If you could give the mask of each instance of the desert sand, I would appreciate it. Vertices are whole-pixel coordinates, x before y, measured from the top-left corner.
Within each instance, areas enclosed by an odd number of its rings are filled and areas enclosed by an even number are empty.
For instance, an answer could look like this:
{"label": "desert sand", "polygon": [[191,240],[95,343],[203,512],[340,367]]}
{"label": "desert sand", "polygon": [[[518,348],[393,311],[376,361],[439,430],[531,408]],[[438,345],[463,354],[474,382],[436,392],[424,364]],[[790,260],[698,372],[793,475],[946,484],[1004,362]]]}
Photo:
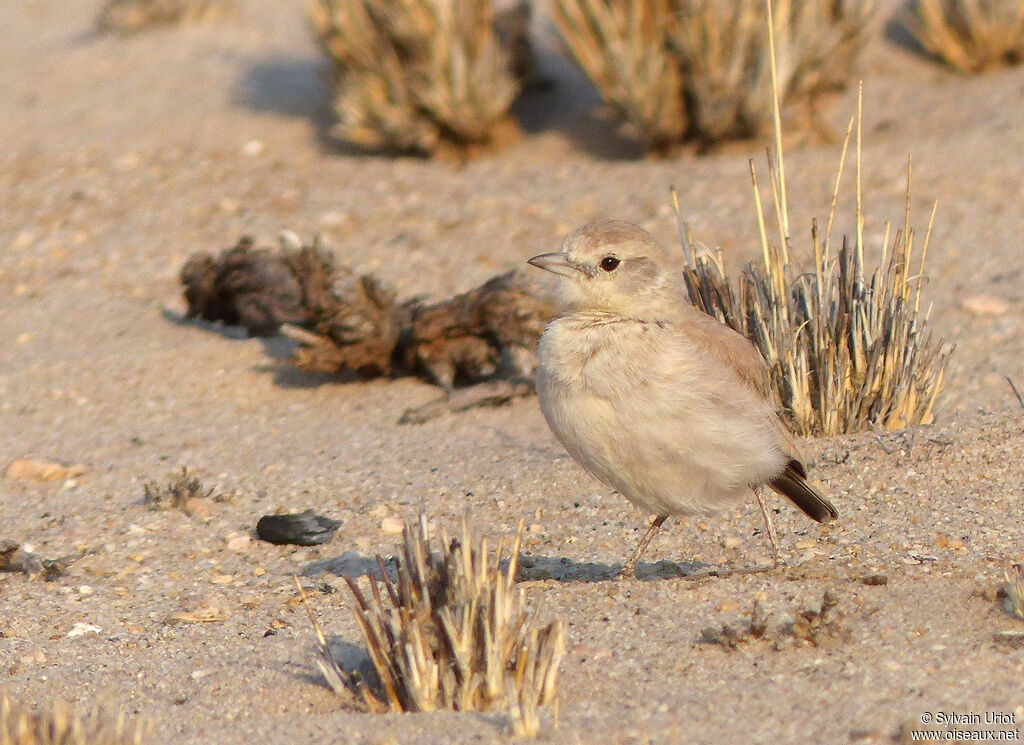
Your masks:
{"label": "desert sand", "polygon": [[[327,689],[314,665],[313,635],[291,578],[301,576],[321,624],[337,645],[362,645],[342,575],[366,572],[375,553],[392,554],[399,538],[381,528],[424,512],[451,529],[468,510],[474,527],[495,539],[526,519],[527,601],[567,624],[558,716],[546,709],[541,740],[559,743],[884,743],[896,741],[939,712],[1002,713],[1024,722],[1024,648],[996,640],[995,632],[1024,629],[995,599],[1006,568],[1024,560],[1023,412],[1005,377],[1024,387],[1024,107],[1024,67],[962,78],[877,35],[863,55],[866,233],[876,244],[887,218],[902,221],[907,155],[914,155],[912,219],[922,235],[933,200],[940,200],[927,261],[931,328],[956,348],[935,424],[902,432],[872,432],[803,442],[810,468],[842,513],[837,524],[821,528],[772,496],[787,566],[767,573],[692,581],[657,569],[659,560],[700,568],[756,565],[770,556],[754,500],[714,518],[670,522],[644,556],[650,579],[610,580],[646,526],[646,516],[587,476],[553,440],[532,397],[401,427],[401,411],[437,398],[439,389],[414,378],[348,382],[302,374],[286,366],[288,343],[183,320],[177,271],[192,251],[226,249],[245,233],[273,246],[281,229],[325,237],[342,261],[392,282],[403,296],[447,297],[556,246],[577,225],[602,216],[632,220],[669,242],[677,235],[667,189],[675,183],[695,234],[738,267],[758,250],[747,160],[763,163],[764,142],[736,144],[716,153],[647,161],[594,107],[598,97],[566,63],[544,57],[555,85],[532,94],[518,109],[526,133],[518,144],[460,167],[418,159],[359,156],[333,143],[325,64],[310,37],[301,0],[244,0],[235,19],[120,38],[95,34],[98,1],[23,0],[0,5],[0,469],[21,458],[44,458],[83,466],[51,482],[0,476],[0,535],[47,557],[86,553],[55,581],[0,572],[0,687],[24,702],[105,700],[154,722],[150,743],[465,743],[510,741],[504,713],[371,715]],[[794,224],[801,231],[827,212],[839,145],[792,143],[786,162]],[[701,639],[705,628],[744,627],[756,598],[771,613],[771,629],[821,604],[824,591],[836,594],[835,626],[813,639],[744,640],[734,649]],[[331,544],[310,548],[272,546],[254,538],[262,514],[309,507],[344,522]],[[225,498],[204,515],[152,510],[141,502],[146,482],[165,483],[183,466]],[[838,132],[856,108],[852,90],[826,109]],[[848,209],[837,229],[853,229]]]}

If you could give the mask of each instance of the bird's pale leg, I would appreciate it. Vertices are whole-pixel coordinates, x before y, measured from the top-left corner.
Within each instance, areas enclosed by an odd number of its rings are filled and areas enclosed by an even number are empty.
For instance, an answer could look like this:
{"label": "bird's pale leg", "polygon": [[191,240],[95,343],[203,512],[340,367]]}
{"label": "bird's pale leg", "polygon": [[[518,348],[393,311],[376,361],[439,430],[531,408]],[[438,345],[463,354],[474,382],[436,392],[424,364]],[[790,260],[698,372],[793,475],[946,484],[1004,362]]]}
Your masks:
{"label": "bird's pale leg", "polygon": [[623,567],[619,574],[620,577],[625,577],[634,576],[637,565],[642,555],[660,528],[667,519],[669,515],[658,515],[651,523],[631,557]]}
{"label": "bird's pale leg", "polygon": [[780,550],[777,534],[773,519],[759,487],[753,490],[764,519],[769,539],[773,550],[775,567],[785,563]]}

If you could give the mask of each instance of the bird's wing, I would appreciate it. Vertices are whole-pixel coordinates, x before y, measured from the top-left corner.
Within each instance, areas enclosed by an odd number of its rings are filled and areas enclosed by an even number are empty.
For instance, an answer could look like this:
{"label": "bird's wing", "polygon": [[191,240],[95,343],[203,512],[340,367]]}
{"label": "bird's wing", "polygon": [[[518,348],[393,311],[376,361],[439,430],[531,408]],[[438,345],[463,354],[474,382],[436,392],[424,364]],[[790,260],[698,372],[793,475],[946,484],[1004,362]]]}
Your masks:
{"label": "bird's wing", "polygon": [[780,404],[777,392],[772,382],[769,368],[762,355],[750,341],[730,327],[694,307],[683,325],[683,330],[688,339],[730,370],[750,389],[778,410]]}
{"label": "bird's wing", "polygon": [[[720,321],[694,308],[683,326],[686,337],[731,371],[746,386],[765,401],[778,413],[782,405],[767,363],[759,351],[748,339]],[[778,417],[775,422],[780,435],[782,451],[802,470],[802,458],[793,436]]]}

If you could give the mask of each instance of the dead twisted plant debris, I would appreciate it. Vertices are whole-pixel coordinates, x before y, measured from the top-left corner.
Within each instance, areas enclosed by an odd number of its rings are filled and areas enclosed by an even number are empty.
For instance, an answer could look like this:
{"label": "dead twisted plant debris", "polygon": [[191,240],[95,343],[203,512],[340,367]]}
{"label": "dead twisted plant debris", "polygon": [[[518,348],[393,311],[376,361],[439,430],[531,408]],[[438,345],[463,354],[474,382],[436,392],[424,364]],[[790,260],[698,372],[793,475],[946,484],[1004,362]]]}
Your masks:
{"label": "dead twisted plant debris", "polygon": [[449,154],[462,158],[473,150],[499,147],[519,132],[508,112],[533,64],[528,34],[530,4],[526,0],[462,2],[458,0],[313,0],[309,12],[319,44],[333,62],[334,107],[339,119],[335,131],[340,139],[364,148]]}
{"label": "dead twisted plant debris", "polygon": [[840,598],[836,592],[829,590],[824,593],[820,606],[803,609],[794,614],[793,618],[773,626],[769,624],[769,615],[759,600],[755,598],[747,624],[740,625],[723,624],[719,627],[707,627],[702,632],[699,642],[722,645],[730,649],[737,649],[744,643],[760,640],[770,644],[773,650],[778,651],[797,644],[809,644],[817,647],[844,642],[849,638],[849,631],[843,626],[843,614],[837,610]]}
{"label": "dead twisted plant debris", "polygon": [[51,581],[63,575],[70,566],[85,555],[84,551],[79,552],[54,559],[42,557],[28,550],[15,540],[0,538],[0,571],[19,572],[35,578],[41,578],[47,581]]}
{"label": "dead twisted plant debris", "polygon": [[108,0],[100,12],[97,23],[101,30],[125,35],[135,33],[154,27],[201,22],[221,18],[234,13],[236,9],[231,0]]}
{"label": "dead twisted plant debris", "polygon": [[37,712],[11,699],[5,693],[0,695],[0,745],[141,745],[150,729],[148,725],[140,721],[129,721],[122,712],[98,706],[84,715],[68,704],[57,702]]}
{"label": "dead twisted plant debris", "polygon": [[774,57],[781,101],[788,109],[801,111],[800,128],[828,132],[815,110],[823,94],[847,87],[866,38],[871,16],[871,0],[775,0],[771,38],[766,32],[768,15],[765,0],[555,0],[553,7],[556,24],[570,51],[610,105],[619,111],[649,151],[666,151],[687,139],[709,144],[725,140],[755,137],[766,130],[772,118],[772,93],[767,81]]}
{"label": "dead twisted plant debris", "polygon": [[[803,251],[813,257],[809,269],[795,262],[796,247],[791,239],[781,137],[776,118],[776,158],[769,160],[774,211],[779,232],[777,242],[769,239],[754,164],[750,162],[763,259],[761,264],[749,264],[734,282],[727,276],[720,253],[696,252],[683,222],[679,226],[686,264],[685,277],[690,297],[696,305],[751,339],[768,362],[784,411],[793,429],[800,435],[831,435],[860,431],[873,426],[896,429],[931,423],[951,350],[927,330],[928,314],[920,312],[925,260],[937,203],[933,207],[919,258],[914,255],[915,230],[910,224],[911,165],[908,159],[906,207],[902,228],[887,221],[878,265],[870,269],[865,260],[861,170],[861,106],[849,126],[840,159],[833,198],[823,236],[816,221],[812,222],[809,245]],[[856,234],[851,242],[845,235],[837,252],[832,243],[832,230],[849,140],[856,122]]]}
{"label": "dead twisted plant debris", "polygon": [[[216,257],[206,252],[191,255],[181,270],[188,317],[241,325],[256,335],[272,335],[280,329],[301,343],[290,362],[304,371],[327,373],[349,372],[364,376],[421,375],[443,388],[449,396],[448,405],[455,409],[501,402],[530,392],[536,363],[536,346],[545,325],[555,313],[556,300],[520,270],[499,275],[470,291],[431,305],[418,297],[400,303],[394,290],[372,275],[360,275],[336,265],[333,256],[317,242],[303,246],[293,234],[284,234],[280,251],[256,247],[248,237]],[[456,385],[493,382],[469,397],[453,396]],[[407,421],[419,421],[437,411],[429,404],[430,412],[408,412]]]}
{"label": "dead twisted plant debris", "polygon": [[913,0],[904,8],[903,23],[924,49],[930,55],[961,72],[973,74],[991,69],[1024,62],[1024,4],[1018,0]]}
{"label": "dead twisted plant debris", "polygon": [[523,530],[521,521],[506,557],[501,539],[492,560],[485,537],[475,540],[464,518],[460,537],[451,539],[441,530],[439,551],[433,551],[425,515],[420,515],[418,522],[405,527],[400,557],[395,558],[396,579],[391,580],[381,556],[376,556],[382,580],[369,576],[369,594],[352,579],[346,578],[356,603],[356,616],[372,662],[373,675],[369,678],[357,671],[347,671],[332,657],[324,635],[310,609],[310,617],[318,633],[321,672],[336,693],[354,693],[370,711],[508,710],[517,735],[535,736],[539,730],[538,707],[556,700],[558,670],[565,653],[563,625],[560,618],[540,627],[535,616],[525,610],[524,593],[513,589]]}

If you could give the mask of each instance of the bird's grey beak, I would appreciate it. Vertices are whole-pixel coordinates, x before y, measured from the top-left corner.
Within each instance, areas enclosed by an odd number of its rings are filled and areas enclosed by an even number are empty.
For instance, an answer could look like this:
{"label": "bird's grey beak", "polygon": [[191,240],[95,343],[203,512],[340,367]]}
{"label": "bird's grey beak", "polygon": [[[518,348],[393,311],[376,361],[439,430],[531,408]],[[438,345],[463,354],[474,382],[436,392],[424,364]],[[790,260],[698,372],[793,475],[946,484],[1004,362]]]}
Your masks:
{"label": "bird's grey beak", "polygon": [[578,276],[579,271],[574,265],[569,262],[561,252],[553,252],[535,256],[529,259],[527,263],[542,269],[564,277],[571,277]]}

